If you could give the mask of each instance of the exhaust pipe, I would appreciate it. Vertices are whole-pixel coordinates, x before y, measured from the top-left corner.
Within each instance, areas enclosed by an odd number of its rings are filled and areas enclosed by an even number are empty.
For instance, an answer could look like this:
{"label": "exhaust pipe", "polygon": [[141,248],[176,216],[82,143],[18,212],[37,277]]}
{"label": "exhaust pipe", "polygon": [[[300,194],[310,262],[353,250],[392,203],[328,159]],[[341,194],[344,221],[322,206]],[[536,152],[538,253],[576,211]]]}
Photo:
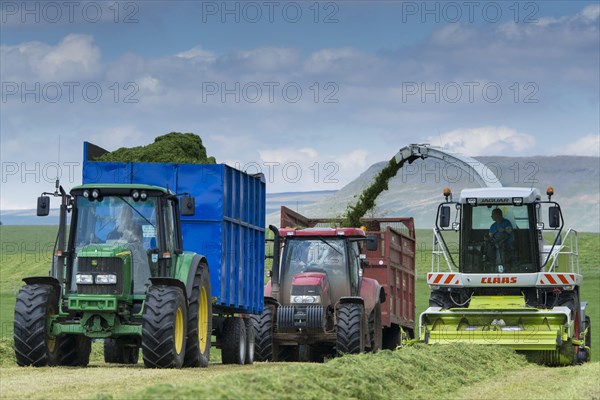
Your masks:
{"label": "exhaust pipe", "polygon": [[280,288],[279,275],[280,253],[280,237],[278,228],[273,225],[269,225],[269,229],[274,233],[273,248],[272,277],[271,275],[272,291],[272,296],[279,301],[279,294]]}

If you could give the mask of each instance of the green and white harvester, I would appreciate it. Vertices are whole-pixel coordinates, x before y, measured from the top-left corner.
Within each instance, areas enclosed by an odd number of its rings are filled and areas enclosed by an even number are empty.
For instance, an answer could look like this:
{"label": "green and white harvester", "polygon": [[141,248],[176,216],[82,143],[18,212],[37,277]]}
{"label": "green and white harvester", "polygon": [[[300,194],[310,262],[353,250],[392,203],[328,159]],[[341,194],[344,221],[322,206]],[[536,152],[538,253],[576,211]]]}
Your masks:
{"label": "green and white harvester", "polygon": [[566,230],[560,205],[550,199],[554,193],[552,187],[547,190],[548,200],[543,200],[540,190],[532,188],[490,187],[463,190],[458,200],[453,202],[450,189],[444,189],[445,201],[439,205],[433,239],[432,271],[427,274],[427,282],[431,290],[428,309],[420,315],[420,340],[428,344],[462,342],[507,346],[526,354],[529,359],[548,365],[567,365],[589,361],[591,354],[591,334],[590,319],[586,314],[586,303],[579,300],[582,277],[579,270],[577,232],[571,229]]}

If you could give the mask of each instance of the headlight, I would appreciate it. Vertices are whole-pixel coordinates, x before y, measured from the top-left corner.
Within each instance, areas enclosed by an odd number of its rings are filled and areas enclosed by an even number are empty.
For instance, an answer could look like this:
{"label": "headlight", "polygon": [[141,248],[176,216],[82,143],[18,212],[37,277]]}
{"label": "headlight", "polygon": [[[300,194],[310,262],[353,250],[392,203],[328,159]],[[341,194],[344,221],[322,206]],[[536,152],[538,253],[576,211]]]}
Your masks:
{"label": "headlight", "polygon": [[291,304],[292,303],[309,304],[316,304],[321,303],[321,296],[301,295],[292,295],[290,299]]}
{"label": "headlight", "polygon": [[77,274],[76,277],[76,283],[79,284],[93,284],[93,276],[90,274]]}
{"label": "headlight", "polygon": [[117,282],[117,276],[113,274],[106,274],[102,275],[97,275],[95,281],[96,284],[116,284]]}

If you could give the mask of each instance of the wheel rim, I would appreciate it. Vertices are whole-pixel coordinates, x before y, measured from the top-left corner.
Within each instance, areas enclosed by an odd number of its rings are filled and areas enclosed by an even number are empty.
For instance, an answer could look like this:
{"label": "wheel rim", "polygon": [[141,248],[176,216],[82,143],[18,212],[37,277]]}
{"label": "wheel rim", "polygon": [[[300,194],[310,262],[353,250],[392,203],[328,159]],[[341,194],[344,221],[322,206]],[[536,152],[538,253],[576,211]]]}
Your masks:
{"label": "wheel rim", "polygon": [[206,351],[207,345],[209,339],[208,324],[208,298],[205,287],[201,289],[198,315],[199,313],[198,321],[198,325],[199,347],[201,353],[204,353]]}
{"label": "wheel rim", "polygon": [[184,329],[183,324],[183,314],[181,308],[178,308],[177,310],[175,322],[175,329],[174,333],[175,339],[175,349],[178,354],[180,354],[182,350],[183,344],[183,333]]}

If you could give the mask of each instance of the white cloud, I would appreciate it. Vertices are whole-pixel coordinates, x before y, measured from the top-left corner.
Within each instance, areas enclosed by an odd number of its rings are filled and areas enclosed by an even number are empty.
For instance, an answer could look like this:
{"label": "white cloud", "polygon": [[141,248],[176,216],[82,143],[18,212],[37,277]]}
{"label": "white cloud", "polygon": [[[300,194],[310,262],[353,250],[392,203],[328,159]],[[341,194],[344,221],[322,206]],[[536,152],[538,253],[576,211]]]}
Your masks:
{"label": "white cloud", "polygon": [[488,126],[483,127],[466,129],[458,129],[443,133],[436,137],[429,137],[428,139],[432,145],[444,147],[448,150],[470,156],[499,155],[519,155],[535,146],[536,140],[532,135],[518,132],[513,129],[503,126],[498,127]]}
{"label": "white cloud", "polygon": [[196,46],[188,50],[176,54],[176,57],[192,60],[195,62],[206,63],[211,63],[215,61],[216,57],[215,53],[204,49],[200,46]]}
{"label": "white cloud", "polygon": [[575,155],[584,156],[591,156],[600,157],[600,134],[590,134],[579,138],[573,142],[560,149],[559,154]]}
{"label": "white cloud", "polygon": [[143,144],[149,144],[150,142],[140,143],[147,139],[142,140],[143,134],[135,127],[131,125],[126,126],[120,126],[100,131],[89,136],[86,140],[105,148],[109,151],[113,151],[121,147],[131,147]]}

